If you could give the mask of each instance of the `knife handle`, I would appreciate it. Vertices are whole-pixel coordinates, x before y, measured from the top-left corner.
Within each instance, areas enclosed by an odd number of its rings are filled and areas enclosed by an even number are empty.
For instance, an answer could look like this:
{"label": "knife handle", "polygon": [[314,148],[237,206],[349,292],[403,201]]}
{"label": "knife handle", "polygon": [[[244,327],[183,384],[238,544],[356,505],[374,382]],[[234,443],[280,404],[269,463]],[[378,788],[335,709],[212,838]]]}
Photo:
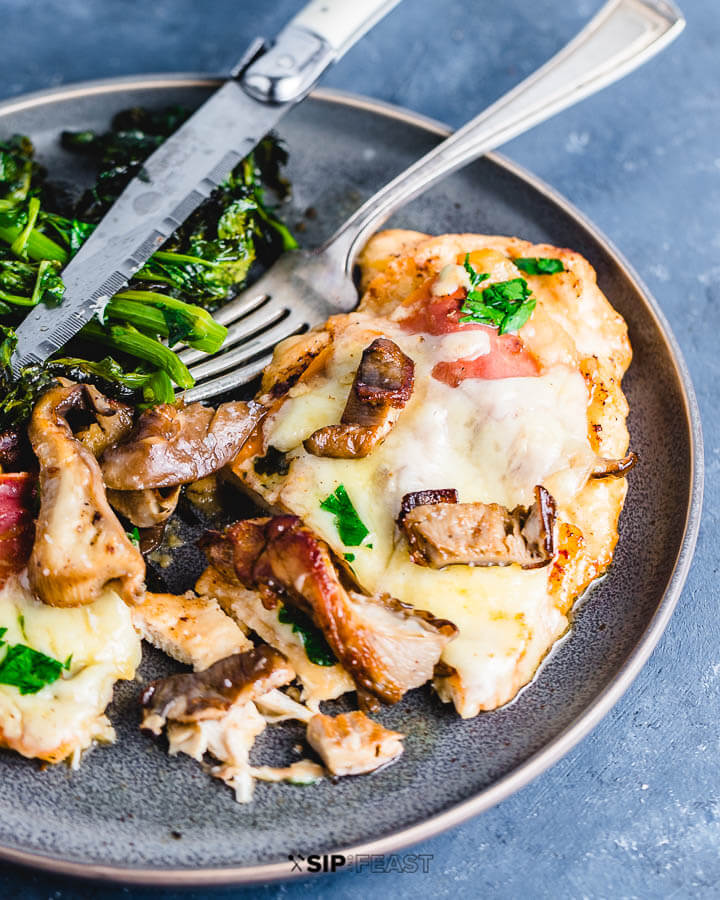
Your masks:
{"label": "knife handle", "polygon": [[389,11],[398,4],[399,0],[312,0],[280,33],[271,47],[252,62],[239,76],[244,90],[254,98],[263,102],[278,103],[297,102],[309,92],[327,68],[340,57]]}
{"label": "knife handle", "polygon": [[336,54],[336,59],[340,57],[387,13],[398,4],[400,0],[312,0],[291,21],[290,26],[298,26],[321,37],[332,47]]}

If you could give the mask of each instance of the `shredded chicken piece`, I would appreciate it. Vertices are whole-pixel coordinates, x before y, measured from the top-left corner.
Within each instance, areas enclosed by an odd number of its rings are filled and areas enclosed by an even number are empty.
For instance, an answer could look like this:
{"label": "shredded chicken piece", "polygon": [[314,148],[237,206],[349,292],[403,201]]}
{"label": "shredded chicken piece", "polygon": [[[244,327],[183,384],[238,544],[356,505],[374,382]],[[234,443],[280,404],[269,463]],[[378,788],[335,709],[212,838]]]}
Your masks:
{"label": "shredded chicken piece", "polygon": [[157,406],[143,413],[127,440],[108,448],[102,456],[103,475],[107,486],[115,490],[143,490],[151,488],[165,488],[196,481],[217,471],[234,458],[266,411],[259,403],[236,401],[222,404],[216,409],[196,403],[183,407],[166,404]]}
{"label": "shredded chicken piece", "polygon": [[307,724],[316,712],[307,706],[294,700],[281,690],[274,689],[257,698],[255,704],[267,722],[273,724],[283,721],[296,720]]}
{"label": "shredded chicken piece", "polygon": [[412,393],[414,381],[414,364],[393,341],[386,338],[376,338],[364,351],[339,425],[326,426],[317,430],[304,441],[304,447],[310,453],[317,456],[336,458],[360,458],[368,456],[372,451],[389,433]]}
{"label": "shredded chicken piece", "polygon": [[307,741],[319,755],[330,772],[339,776],[368,773],[397,759],[403,752],[403,734],[386,729],[360,711],[354,711],[334,717],[322,714],[315,715],[307,726]]}
{"label": "shredded chicken piece", "polygon": [[252,643],[233,620],[223,612],[216,600],[206,597],[200,598],[190,591],[182,595],[146,593],[144,602],[133,609],[133,624],[144,639],[176,660],[193,667],[195,671],[204,670],[217,661],[252,648]]}
{"label": "shredded chicken piece", "polygon": [[97,396],[90,404],[86,385],[63,385],[47,391],[35,406],[29,426],[29,436],[40,465],[40,489],[41,505],[36,527],[36,534],[28,569],[31,587],[38,597],[48,604],[56,606],[77,606],[94,602],[108,586],[114,588],[128,604],[139,602],[144,594],[145,565],[142,556],[130,541],[107,501],[101,471],[93,454],[75,438],[66,418],[71,409],[97,407]]}
{"label": "shredded chicken piece", "polygon": [[313,784],[325,776],[325,769],[320,765],[308,759],[301,759],[288,766],[282,767],[261,766],[249,768],[253,779],[276,783],[285,782],[300,785]]}
{"label": "shredded chicken piece", "polygon": [[[210,775],[222,780],[235,791],[237,802],[246,803],[252,799],[254,781],[249,764],[249,754],[256,739],[266,728],[265,720],[252,702],[234,705],[221,718],[201,720],[189,723],[169,722],[167,732],[170,755],[185,753],[204,765]],[[211,754],[221,765],[205,765],[204,760],[205,754]]]}
{"label": "shredded chicken piece", "polygon": [[252,630],[264,641],[274,647],[286,656],[293,667],[302,686],[301,699],[311,706],[316,706],[321,701],[334,699],[355,689],[353,680],[340,664],[329,666],[316,665],[309,660],[300,636],[292,630],[292,626],[279,622],[278,609],[267,609],[263,604],[257,591],[246,589],[237,579],[231,564],[229,577],[224,577],[212,564],[203,573],[194,588],[199,595],[216,599],[224,611],[240,626]]}
{"label": "shredded chicken piece", "polygon": [[440,568],[451,565],[497,566],[516,563],[526,570],[549,565],[554,555],[555,503],[551,495],[541,486],[535,486],[536,502],[529,508],[519,506],[511,511],[498,504],[447,502],[441,499],[410,508],[401,518],[400,523],[407,537],[412,561],[418,565]]}
{"label": "shredded chicken piece", "polygon": [[337,658],[354,679],[357,687],[386,702],[396,702],[408,690],[423,684],[432,677],[434,668],[445,646],[458,632],[454,625],[385,595],[371,597],[344,587],[332,561],[329,548],[294,516],[278,516],[271,519],[246,520],[231,526],[222,534],[211,534],[206,538],[205,547],[209,560],[227,579],[234,578],[246,587],[258,589],[266,607],[274,607],[280,602],[297,606],[309,615],[321,630]]}

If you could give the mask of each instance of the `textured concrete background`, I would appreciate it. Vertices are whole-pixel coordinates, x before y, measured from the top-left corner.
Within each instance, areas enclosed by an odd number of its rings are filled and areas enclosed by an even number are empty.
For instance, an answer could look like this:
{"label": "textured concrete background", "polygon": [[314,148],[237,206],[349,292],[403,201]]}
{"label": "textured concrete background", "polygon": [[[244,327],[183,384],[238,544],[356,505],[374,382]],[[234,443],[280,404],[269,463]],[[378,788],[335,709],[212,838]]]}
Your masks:
{"label": "textured concrete background", "polygon": [[[533,784],[484,815],[416,849],[433,855],[429,875],[345,875],[247,891],[246,896],[365,898],[370,893],[401,898],[418,892],[435,897],[716,897],[720,891],[720,628],[716,590],[720,452],[718,309],[720,296],[720,15],[718,0],[680,0],[689,21],[687,32],[667,52],[632,76],[507,146],[506,153],[541,176],[581,208],[624,252],[661,302],[690,365],[703,414],[708,475],[704,522],[693,570],[673,620],[646,668],[616,708],[581,745]],[[365,93],[459,125],[556,51],[601,4],[595,0],[406,0],[336,67],[324,84]],[[131,73],[167,71],[219,71],[231,63],[255,33],[271,36],[300,5],[299,0],[152,0],[1,0],[0,95],[9,96],[66,82]],[[196,898],[237,896],[241,891],[177,893],[98,887],[0,865],[0,895],[5,898]]]}

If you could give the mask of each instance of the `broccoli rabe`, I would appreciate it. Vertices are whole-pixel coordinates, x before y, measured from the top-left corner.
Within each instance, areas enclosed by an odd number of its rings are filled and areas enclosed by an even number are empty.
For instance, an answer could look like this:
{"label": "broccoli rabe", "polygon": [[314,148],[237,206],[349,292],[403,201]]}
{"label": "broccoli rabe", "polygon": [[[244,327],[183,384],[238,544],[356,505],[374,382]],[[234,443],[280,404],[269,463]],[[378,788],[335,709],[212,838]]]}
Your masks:
{"label": "broccoli rabe", "polygon": [[[63,132],[60,143],[68,151],[83,155],[97,168],[94,184],[74,200],[48,178],[34,158],[33,145],[27,137],[13,136],[0,144],[0,429],[21,422],[29,413],[35,398],[60,375],[101,383],[104,390],[148,404],[173,400],[173,385],[184,390],[194,384],[190,373],[171,348],[180,342],[210,354],[220,348],[228,330],[214,321],[210,313],[245,284],[255,267],[269,265],[284,250],[297,246],[291,233],[266,203],[266,188],[282,199],[288,188],[281,171],[288,158],[281,142],[267,136],[133,277],[126,289],[113,296],[99,315],[81,330],[61,357],[23,371],[20,384],[10,375],[9,362],[16,339],[13,331],[29,308],[40,302],[63,303],[62,267],[75,255],[129,181],[142,173],[143,162],[188,116],[190,111],[174,106],[158,111],[131,109],[116,115],[108,132]],[[109,347],[117,358],[94,359],[98,346]]]}

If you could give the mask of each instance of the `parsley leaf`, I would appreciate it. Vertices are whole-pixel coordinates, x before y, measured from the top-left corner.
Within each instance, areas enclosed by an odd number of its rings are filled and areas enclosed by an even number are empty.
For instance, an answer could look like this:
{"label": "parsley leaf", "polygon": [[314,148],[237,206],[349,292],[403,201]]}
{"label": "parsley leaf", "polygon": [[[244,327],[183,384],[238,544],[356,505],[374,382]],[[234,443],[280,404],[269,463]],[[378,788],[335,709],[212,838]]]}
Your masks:
{"label": "parsley leaf", "polygon": [[140,546],[140,535],[138,527],[134,525],[132,532],[126,532],[126,536],[127,536],[131,544],[138,550]]}
{"label": "parsley leaf", "polygon": [[472,288],[474,288],[483,281],[488,279],[490,277],[489,273],[479,273],[475,270],[470,262],[469,253],[465,257],[463,264],[465,270],[468,274]]}
{"label": "parsley leaf", "polygon": [[[8,645],[6,653],[0,664],[0,684],[5,684],[17,687],[22,695],[37,693],[47,684],[54,683],[60,676],[63,668],[69,668],[70,658],[64,664],[57,660],[22,644]],[[6,633],[7,629],[3,627],[0,631],[0,639]]]}
{"label": "parsley leaf", "polygon": [[278,612],[278,620],[284,624],[292,625],[292,631],[300,636],[308,659],[316,665],[327,667],[334,665],[337,661],[322,633],[303,612],[282,604]]}
{"label": "parsley leaf", "polygon": [[[522,277],[492,284],[481,290],[470,290],[460,310],[464,315],[459,319],[459,323],[473,323],[489,325],[498,328],[498,333],[503,334],[510,331],[516,331],[528,320],[535,308],[536,302],[526,281]],[[466,255],[465,268],[471,275],[471,282],[475,285],[489,276],[475,273]]]}
{"label": "parsley leaf", "polygon": [[354,559],[356,558],[354,553],[344,553],[344,559],[350,563],[356,560]]}
{"label": "parsley leaf", "polygon": [[554,258],[517,258],[512,260],[517,268],[531,275],[538,275],[553,274],[566,271],[564,265],[560,259]]}
{"label": "parsley leaf", "polygon": [[359,546],[370,532],[360,518],[351,501],[343,484],[337,487],[336,491],[321,502],[320,508],[335,515],[335,522],[341,541],[347,546]]}

